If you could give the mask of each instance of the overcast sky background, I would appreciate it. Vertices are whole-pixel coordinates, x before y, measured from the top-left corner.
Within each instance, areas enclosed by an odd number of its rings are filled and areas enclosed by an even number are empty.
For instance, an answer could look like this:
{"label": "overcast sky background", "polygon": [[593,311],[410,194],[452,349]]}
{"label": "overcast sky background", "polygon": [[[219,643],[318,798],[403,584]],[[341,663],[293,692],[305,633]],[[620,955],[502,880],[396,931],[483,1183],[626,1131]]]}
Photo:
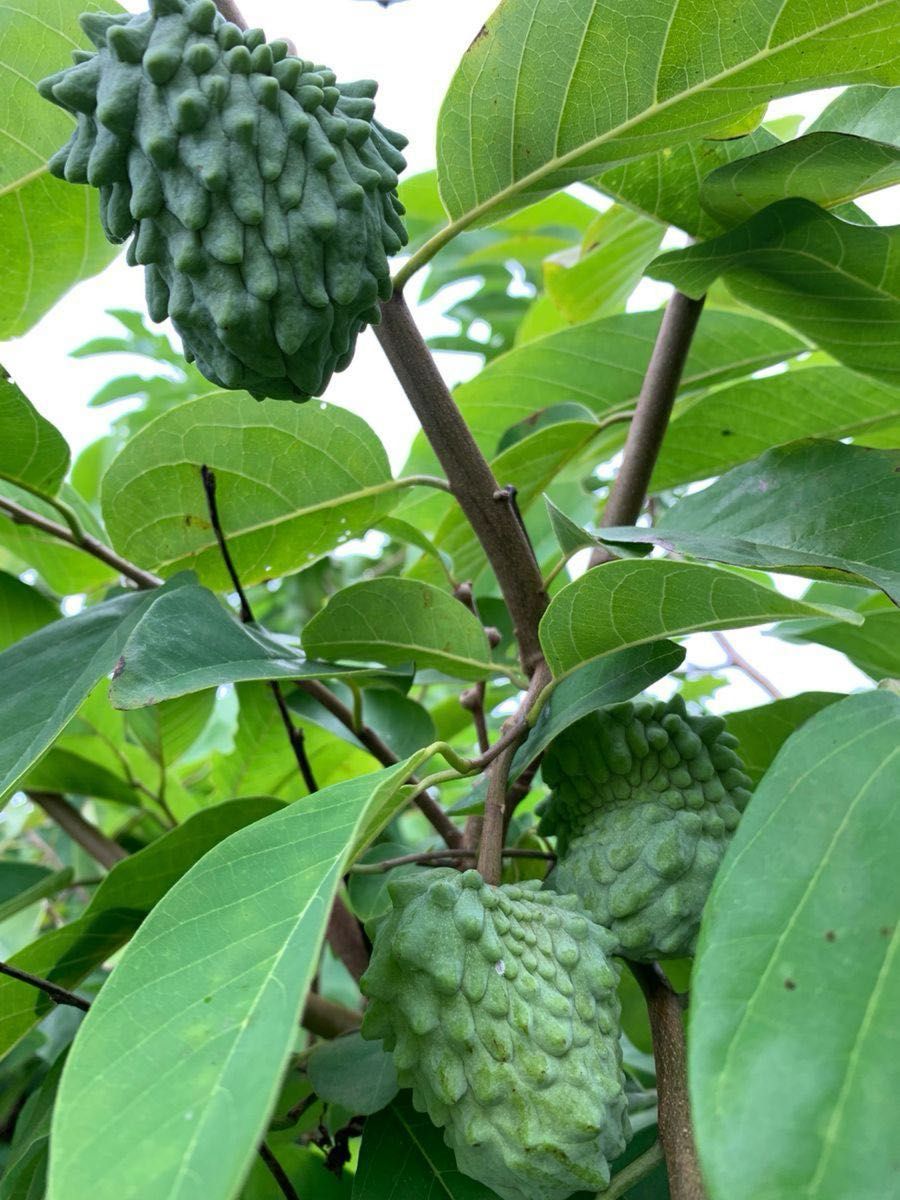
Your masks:
{"label": "overcast sky background", "polygon": [[[435,127],[442,98],[462,54],[496,4],[496,0],[404,0],[385,9],[371,0],[244,0],[243,11],[249,23],[264,27],[268,37],[290,36],[302,56],[330,65],[341,80],[368,77],[379,79],[378,118],[409,136],[408,176],[435,166]],[[42,413],[60,428],[76,452],[105,432],[112,409],[88,409],[88,400],[102,383],[116,375],[137,370],[147,374],[147,364],[128,355],[76,361],[67,355],[86,340],[121,329],[104,311],[113,307],[145,310],[142,272],[127,267],[122,255],[104,273],[72,290],[26,337],[0,345],[0,359]],[[370,331],[361,338],[353,365],[330,384],[326,399],[362,414],[386,443],[395,468],[400,466],[417,424]],[[844,690],[870,683],[840,655],[817,647],[792,647],[751,630],[734,633],[732,641],[788,695],[807,690]],[[718,695],[716,708],[733,709],[766,702],[767,696],[745,677],[733,674],[734,683]],[[823,92],[774,102],[769,116],[802,113],[810,121],[836,92]],[[899,188],[860,202],[881,223],[897,221]],[[689,658],[700,666],[721,663],[723,654],[709,635],[689,639]],[[438,361],[452,384],[478,370],[475,357],[443,354]],[[655,308],[667,293],[665,286],[645,282],[629,307]],[[417,310],[425,334],[446,328],[434,303]],[[795,595],[804,588],[800,580],[788,580],[785,588]],[[141,0],[124,0],[125,7],[136,12],[146,7]],[[415,298],[415,280],[407,294]]]}

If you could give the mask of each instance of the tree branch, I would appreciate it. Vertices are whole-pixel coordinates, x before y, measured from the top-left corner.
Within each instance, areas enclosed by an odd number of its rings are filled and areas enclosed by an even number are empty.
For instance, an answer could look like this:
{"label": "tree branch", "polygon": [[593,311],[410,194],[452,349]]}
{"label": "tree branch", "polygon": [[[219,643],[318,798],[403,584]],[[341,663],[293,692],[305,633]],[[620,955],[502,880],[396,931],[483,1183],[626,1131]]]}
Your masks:
{"label": "tree branch", "polygon": [[25,793],[31,801],[38,806],[75,842],[98,863],[108,869],[128,856],[126,850],[86,820],[80,812],[61,795],[56,793],[30,790]]}
{"label": "tree branch", "polygon": [[488,773],[488,787],[485,804],[478,859],[478,870],[487,883],[497,885],[501,882],[503,841],[506,827],[505,814],[509,772],[516,746],[511,744],[494,762]]}
{"label": "tree branch", "polygon": [[657,1076],[659,1133],[667,1165],[671,1200],[706,1200],[706,1193],[702,1179],[693,1135],[687,1081],[686,1049],[681,997],[673,990],[667,978],[658,965],[628,962],[629,966],[644,994],[650,1021]]}
{"label": "tree branch", "polygon": [[783,699],[783,694],[773,683],[736,649],[728,638],[720,632],[713,632],[712,636],[727,655],[726,667],[732,667],[741,671],[754,682],[773,699]]}
{"label": "tree branch", "polygon": [[340,896],[336,896],[330,915],[326,933],[327,941],[338,958],[346,968],[357,984],[369,965],[369,951],[361,931],[359,923],[344,903]]}
{"label": "tree branch", "polygon": [[[432,863],[452,862],[461,858],[477,858],[477,850],[463,848],[453,849],[449,849],[413,853],[373,863],[356,864],[350,868],[352,874],[379,874],[399,866],[411,863],[426,865]],[[536,859],[556,862],[556,855],[549,851],[540,851],[523,848],[502,848],[502,857]]]}
{"label": "tree branch", "polygon": [[[606,527],[634,524],[639,517],[668,423],[694,333],[702,311],[704,299],[694,300],[676,291],[668,302],[650,359],[627,438],[621,465],[603,511],[601,526]],[[592,551],[589,566],[593,567],[616,558],[614,554],[603,546]]]}
{"label": "tree branch", "polygon": [[455,497],[479,539],[496,576],[514,625],[523,667],[530,676],[543,657],[536,632],[547,601],[539,568],[526,532],[505,490],[501,489],[446,386],[399,290],[382,305],[382,323],[375,328],[379,341],[420,422],[429,441],[443,467]]}
{"label": "tree branch", "polygon": [[325,998],[315,993],[308,993],[301,1023],[308,1031],[320,1037],[332,1039],[359,1027],[362,1020],[362,1014]]}
{"label": "tree branch", "polygon": [[259,1155],[285,1199],[286,1200],[300,1200],[300,1197],[280,1163],[264,1140],[258,1147]]}
{"label": "tree branch", "polygon": [[112,567],[123,576],[132,580],[139,588],[149,589],[162,585],[162,579],[119,556],[112,549],[89,534],[83,534],[78,539],[70,529],[22,506],[6,497],[0,497],[0,508],[14,523],[34,527],[89,554]]}
{"label": "tree branch", "polygon": [[86,1012],[90,1007],[90,1001],[46,979],[31,974],[4,962],[0,962],[0,973],[43,992],[56,1004],[74,1007]]}
{"label": "tree branch", "polygon": [[607,1190],[597,1194],[596,1200],[619,1200],[627,1195],[632,1189],[655,1169],[664,1159],[661,1143],[657,1140],[651,1147],[636,1158],[613,1177]]}

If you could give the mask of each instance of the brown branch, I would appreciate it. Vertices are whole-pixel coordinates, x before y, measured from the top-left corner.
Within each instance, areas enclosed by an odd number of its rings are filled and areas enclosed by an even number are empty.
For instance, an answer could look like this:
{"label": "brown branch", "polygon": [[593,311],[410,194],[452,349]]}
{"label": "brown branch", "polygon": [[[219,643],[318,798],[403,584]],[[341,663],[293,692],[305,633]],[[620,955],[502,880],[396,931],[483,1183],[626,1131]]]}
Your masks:
{"label": "brown branch", "polygon": [[337,1003],[326,999],[315,993],[310,993],[307,997],[301,1023],[308,1031],[320,1037],[331,1039],[359,1028],[362,1020],[362,1014]]}
{"label": "brown branch", "polygon": [[0,508],[14,523],[34,527],[102,561],[136,584],[140,589],[150,589],[161,585],[163,581],[155,575],[140,568],[117,554],[108,546],[86,533],[77,538],[71,529],[28,509],[5,497],[0,497]]}
{"label": "brown branch", "polygon": [[26,794],[31,801],[38,806],[75,842],[99,864],[109,869],[128,856],[126,850],[85,819],[81,813],[60,794],[49,792],[27,790]]}
{"label": "brown branch", "polygon": [[340,896],[336,896],[330,915],[326,935],[327,940],[335,954],[347,969],[357,984],[369,965],[369,952],[359,924]]}
{"label": "brown branch", "polygon": [[300,1196],[278,1160],[266,1143],[262,1142],[258,1148],[259,1155],[286,1200],[300,1200]]}
{"label": "brown branch", "polygon": [[486,795],[477,866],[486,883],[497,885],[502,881],[502,853],[506,822],[505,818],[509,771],[517,743],[510,745],[497,757],[488,774],[488,787]]}
{"label": "brown branch", "polygon": [[682,999],[674,990],[659,966],[628,962],[629,966],[643,992],[649,1015],[657,1077],[659,1133],[666,1159],[671,1200],[706,1200],[692,1128],[687,1079],[686,1051]]}
{"label": "brown branch", "polygon": [[0,973],[43,992],[56,1004],[74,1007],[86,1012],[91,1007],[89,1001],[66,989],[61,987],[46,979],[31,974],[4,962],[0,962]]}
{"label": "brown branch", "polygon": [[548,602],[538,565],[526,532],[507,493],[499,485],[448,390],[400,292],[396,292],[391,299],[382,304],[382,322],[375,329],[381,345],[418,418],[429,441],[443,467],[455,497],[476,534],[496,576],[514,626],[523,668],[530,675],[543,658],[536,630]]}
{"label": "brown branch", "polygon": [[783,699],[783,694],[773,683],[736,649],[728,638],[720,632],[713,632],[712,636],[727,655],[725,666],[738,669],[754,682],[773,699]]}
{"label": "brown branch", "polygon": [[[320,681],[297,679],[295,685],[311,696],[353,733],[368,752],[384,766],[392,766],[400,761],[399,757],[380,737],[374,730],[364,724],[357,727],[352,710],[346,705]],[[448,846],[459,846],[462,841],[462,833],[438,802],[424,793],[416,797],[415,803],[437,832],[441,835]],[[415,778],[409,781],[415,783]]]}
{"label": "brown branch", "polygon": [[216,6],[220,14],[228,21],[236,25],[244,31],[248,28],[246,21],[234,0],[215,0]]}
{"label": "brown branch", "polygon": [[[453,862],[461,858],[477,858],[477,851],[472,849],[459,848],[412,853],[374,863],[356,864],[350,869],[353,874],[378,874],[409,863],[426,865],[432,863]],[[536,859],[556,862],[556,855],[549,851],[541,851],[515,847],[502,849],[502,857]]]}
{"label": "brown branch", "polygon": [[[601,526],[606,527],[634,524],[640,515],[650,481],[665,434],[694,333],[701,314],[705,298],[694,300],[676,291],[668,302],[653,349],[628,434],[621,465],[603,511]],[[616,556],[605,547],[598,547],[591,554],[590,567],[599,566]]]}

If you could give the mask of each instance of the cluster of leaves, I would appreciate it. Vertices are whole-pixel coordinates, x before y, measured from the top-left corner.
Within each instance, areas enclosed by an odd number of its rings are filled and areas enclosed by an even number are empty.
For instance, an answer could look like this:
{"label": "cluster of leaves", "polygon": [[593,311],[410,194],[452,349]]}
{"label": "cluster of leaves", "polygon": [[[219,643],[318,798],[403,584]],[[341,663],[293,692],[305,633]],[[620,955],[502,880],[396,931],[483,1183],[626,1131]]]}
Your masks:
{"label": "cluster of leaves", "polygon": [[[685,667],[682,636],[773,623],[776,637],[836,649],[880,686],[851,697],[812,691],[728,716],[757,789],[708,904],[696,960],[666,965],[680,987],[690,986],[690,1078],[698,1147],[711,1200],[890,1194],[890,1103],[900,1085],[889,1020],[898,999],[896,870],[900,559],[895,528],[900,499],[900,229],[875,226],[853,200],[900,180],[900,81],[890,35],[897,2],[789,4],[777,19],[727,0],[725,22],[702,0],[668,0],[657,25],[627,5],[504,0],[462,61],[440,115],[437,170],[404,182],[412,255],[399,278],[426,264],[425,298],[466,280],[472,294],[447,309],[459,331],[434,346],[480,353],[484,369],[454,391],[457,404],[498,480],[512,485],[550,595],[539,638],[552,678],[510,769],[517,802],[507,844],[548,853],[535,831],[542,750],[576,719],[664,682],[701,709],[717,685]],[[0,1197],[272,1198],[278,1191],[258,1145],[299,1195],[376,1200],[394,1194],[490,1200],[490,1190],[459,1173],[439,1133],[398,1094],[390,1058],[355,1034],[314,1043],[299,1023],[329,1035],[358,1023],[358,924],[349,950],[329,912],[374,922],[390,905],[379,862],[441,849],[433,808],[457,831],[485,802],[478,761],[526,685],[494,571],[421,434],[397,477],[371,425],[326,402],[295,406],[212,389],[138,314],[117,313],[126,337],[92,341],[78,353],[136,352],[153,361],[152,374],[111,380],[92,403],[131,405],[79,459],[10,378],[0,378],[0,793],[9,802],[0,829],[0,948],[13,967],[94,1000],[87,1022],[19,979],[0,975]],[[79,41],[76,0],[38,0],[3,20],[3,129],[12,147],[0,166],[0,338],[22,335],[68,288],[110,261],[90,193],[49,177],[45,165],[70,128],[32,89]],[[707,299],[652,478],[654,523],[604,528],[603,508],[662,319],[627,304],[645,275]],[[655,1078],[647,1014],[628,974],[621,983],[625,1057],[636,1136],[616,1174],[656,1137]],[[767,102],[782,94],[851,83],[800,138],[762,120]],[[602,545],[616,559],[571,579],[570,559]],[[812,580],[801,600],[776,591],[768,571]],[[505,879],[545,873],[541,857],[508,859]],[[626,1194],[667,1196],[664,1166]],[[432,823],[410,801],[429,779]],[[661,255],[668,227],[696,241]]]}

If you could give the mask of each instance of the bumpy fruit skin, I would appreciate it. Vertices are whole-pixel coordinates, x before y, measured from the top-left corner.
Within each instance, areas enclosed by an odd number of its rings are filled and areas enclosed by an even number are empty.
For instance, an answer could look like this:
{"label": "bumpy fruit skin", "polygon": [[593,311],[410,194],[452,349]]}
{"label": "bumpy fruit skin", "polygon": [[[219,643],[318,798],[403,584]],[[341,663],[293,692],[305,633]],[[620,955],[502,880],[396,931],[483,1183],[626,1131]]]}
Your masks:
{"label": "bumpy fruit skin", "polygon": [[362,1027],[364,1038],[381,1038],[393,1053],[401,1085],[413,1087],[413,1104],[443,1130],[460,1168],[508,1200],[563,1200],[577,1190],[606,1188],[610,1161],[623,1151],[629,1131],[619,1045],[618,971],[607,956],[611,937],[580,914],[577,898],[539,891],[539,882],[489,887],[476,871],[437,870],[392,882],[393,911],[380,927],[362,989],[371,999]]}
{"label": "bumpy fruit skin", "polygon": [[570,726],[549,748],[542,765],[544,781],[554,790],[543,810],[540,832],[557,836],[558,863],[548,880],[549,887],[578,895],[586,911],[617,938],[618,953],[637,962],[692,954],[705,901],[729,840],[749,799],[750,782],[734,749],[737,744],[718,716],[688,716],[680,696],[668,702],[643,702],[600,709]]}
{"label": "bumpy fruit skin", "polygon": [[186,356],[213,382],[228,389],[244,388],[256,396],[300,400],[322,393],[333,372],[349,365],[360,329],[380,319],[378,301],[392,294],[387,258],[407,241],[396,191],[406,140],[373,120],[375,83],[337,84],[333,72],[289,55],[286,42],[266,43],[261,29],[242,31],[219,15],[212,0],[152,0],[150,12],[139,15],[84,14],[80,23],[98,51],[73,53],[76,64],[40,82],[40,94],[76,116],[76,132],[50,162],[50,172],[71,182],[99,187],[103,226],[110,242],[123,242],[134,234],[127,261],[145,266],[148,309],[156,322],[170,316],[184,343]]}

